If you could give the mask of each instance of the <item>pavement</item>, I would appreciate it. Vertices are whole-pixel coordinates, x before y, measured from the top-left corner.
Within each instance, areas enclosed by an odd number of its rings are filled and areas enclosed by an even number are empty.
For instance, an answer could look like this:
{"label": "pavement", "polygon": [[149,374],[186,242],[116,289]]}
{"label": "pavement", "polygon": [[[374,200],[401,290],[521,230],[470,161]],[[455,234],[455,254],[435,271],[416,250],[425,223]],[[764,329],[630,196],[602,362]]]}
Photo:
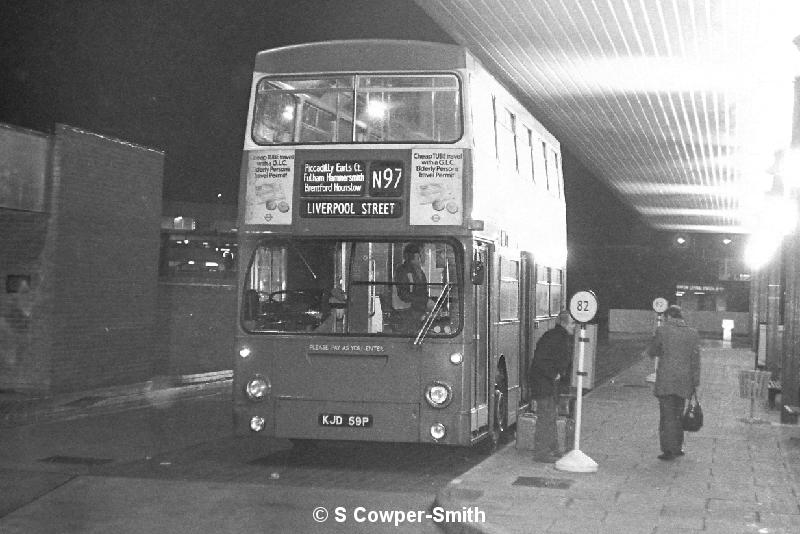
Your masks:
{"label": "pavement", "polygon": [[685,456],[669,461],[658,460],[658,403],[645,379],[653,370],[650,359],[639,361],[583,396],[581,433],[578,449],[598,464],[598,471],[588,473],[557,470],[554,464],[534,463],[530,451],[516,449],[514,440],[439,491],[434,506],[463,513],[442,526],[448,532],[520,533],[665,534],[713,533],[726,534],[800,533],[800,426],[780,424],[779,411],[766,409],[766,391],[751,416],[751,400],[740,396],[739,371],[753,369],[754,355],[749,349],[724,347],[721,341],[705,341],[701,354],[702,368],[700,402],[704,412],[704,427],[697,433],[685,433]]}

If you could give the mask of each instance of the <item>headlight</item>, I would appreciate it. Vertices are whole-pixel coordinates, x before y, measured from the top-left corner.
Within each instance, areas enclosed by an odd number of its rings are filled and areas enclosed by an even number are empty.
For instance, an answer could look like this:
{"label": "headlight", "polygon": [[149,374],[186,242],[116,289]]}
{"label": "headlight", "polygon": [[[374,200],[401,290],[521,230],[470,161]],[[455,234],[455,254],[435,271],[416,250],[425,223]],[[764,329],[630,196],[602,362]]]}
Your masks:
{"label": "headlight", "polygon": [[452,398],[451,388],[447,384],[440,382],[434,382],[427,387],[425,397],[430,406],[434,408],[444,408],[451,402]]}
{"label": "headlight", "polygon": [[262,400],[269,392],[270,386],[266,379],[260,376],[257,376],[246,383],[245,391],[249,399],[254,400]]}
{"label": "headlight", "polygon": [[250,427],[252,431],[258,432],[264,429],[265,423],[264,417],[257,416],[253,416],[250,421]]}
{"label": "headlight", "polygon": [[239,350],[239,354],[241,358],[246,358],[251,355],[251,351],[248,347],[244,347]]}
{"label": "headlight", "polygon": [[434,423],[430,428],[430,434],[433,439],[438,441],[444,438],[446,434],[446,430],[445,426],[441,423]]}
{"label": "headlight", "polygon": [[463,354],[459,352],[458,352],[451,354],[449,358],[451,363],[455,365],[458,365],[462,363],[463,359]]}

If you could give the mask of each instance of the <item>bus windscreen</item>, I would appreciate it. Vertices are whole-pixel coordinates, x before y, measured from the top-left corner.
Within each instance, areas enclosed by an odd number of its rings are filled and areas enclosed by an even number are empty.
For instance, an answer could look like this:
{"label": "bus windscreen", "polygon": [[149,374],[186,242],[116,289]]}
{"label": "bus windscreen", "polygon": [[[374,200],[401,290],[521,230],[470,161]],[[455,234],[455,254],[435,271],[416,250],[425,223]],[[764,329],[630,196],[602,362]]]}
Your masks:
{"label": "bus windscreen", "polygon": [[300,333],[416,336],[424,326],[427,337],[455,335],[460,329],[462,321],[462,278],[456,245],[449,241],[371,241],[332,239],[278,239],[263,241],[254,250],[246,278],[242,326],[251,333]]}

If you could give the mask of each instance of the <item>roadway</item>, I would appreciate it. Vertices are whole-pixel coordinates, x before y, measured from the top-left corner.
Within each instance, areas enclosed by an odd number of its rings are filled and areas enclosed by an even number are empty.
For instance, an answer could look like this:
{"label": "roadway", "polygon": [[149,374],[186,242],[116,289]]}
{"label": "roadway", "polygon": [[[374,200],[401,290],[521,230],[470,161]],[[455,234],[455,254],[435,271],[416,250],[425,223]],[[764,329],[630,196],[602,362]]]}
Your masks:
{"label": "roadway", "polygon": [[[312,450],[295,449],[288,440],[233,436],[230,379],[192,387],[131,389],[113,392],[78,393],[60,402],[37,403],[0,393],[0,486],[0,533],[135,533],[156,531],[161,533],[356,532],[440,532],[443,525],[427,517],[439,491],[489,457],[485,450],[410,444],[361,443],[329,443]],[[638,360],[645,340],[640,336],[599,342],[595,365],[597,385]],[[381,513],[404,512],[406,521],[399,529],[390,523],[370,521]],[[419,518],[409,522],[410,513],[416,512]]]}
{"label": "roadway", "polygon": [[370,521],[378,513],[422,511],[419,522],[400,528],[415,532],[441,532],[436,523],[423,517],[429,512],[438,490],[488,456],[485,451],[456,448],[440,448],[424,445],[365,443],[328,444],[313,450],[295,450],[287,440],[232,436],[230,382],[200,390],[191,396],[151,395],[143,405],[105,410],[86,409],[38,422],[0,428],[0,531],[7,533],[160,533],[350,532],[398,532],[394,525]]}

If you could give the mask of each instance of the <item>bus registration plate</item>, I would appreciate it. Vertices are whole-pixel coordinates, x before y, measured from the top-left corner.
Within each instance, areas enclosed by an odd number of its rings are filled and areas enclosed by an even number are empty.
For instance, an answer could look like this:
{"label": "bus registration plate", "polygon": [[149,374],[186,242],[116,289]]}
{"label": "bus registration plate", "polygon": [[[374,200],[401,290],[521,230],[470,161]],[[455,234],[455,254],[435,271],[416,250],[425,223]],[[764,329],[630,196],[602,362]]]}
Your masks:
{"label": "bus registration plate", "polygon": [[323,426],[350,427],[356,427],[367,428],[372,426],[373,418],[371,415],[336,414],[321,413],[318,417],[318,425]]}

